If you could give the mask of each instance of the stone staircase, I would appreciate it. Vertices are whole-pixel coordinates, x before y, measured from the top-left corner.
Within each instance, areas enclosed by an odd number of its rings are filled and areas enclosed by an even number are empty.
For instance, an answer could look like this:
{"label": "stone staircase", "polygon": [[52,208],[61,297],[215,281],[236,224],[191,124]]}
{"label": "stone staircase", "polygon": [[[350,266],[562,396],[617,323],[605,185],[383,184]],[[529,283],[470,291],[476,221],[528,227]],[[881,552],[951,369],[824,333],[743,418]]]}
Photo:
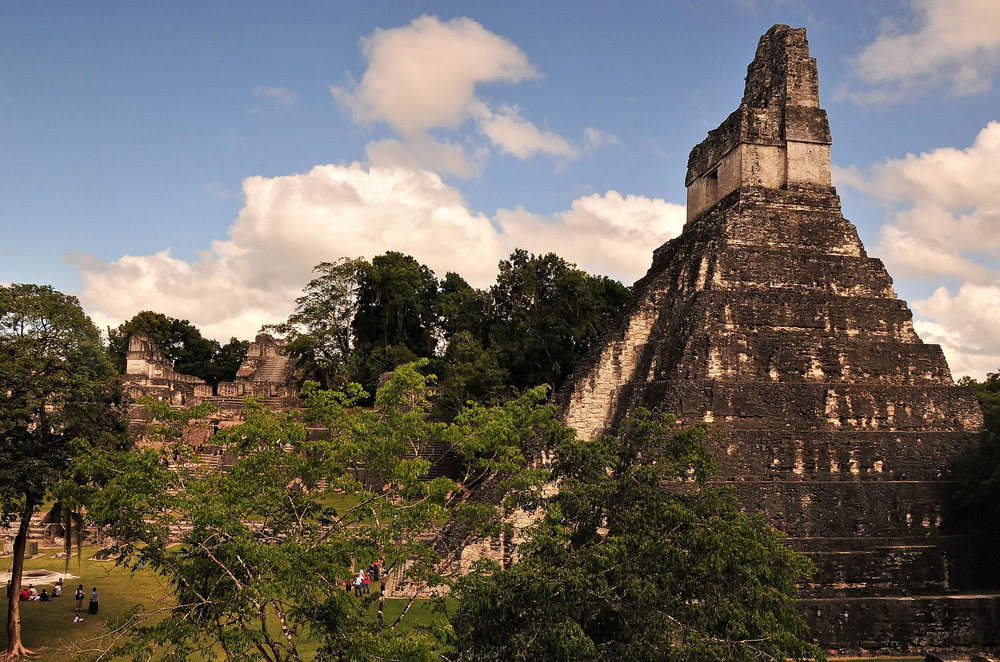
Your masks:
{"label": "stone staircase", "polygon": [[261,381],[280,384],[285,382],[288,359],[283,357],[263,357],[259,360],[259,364],[251,379],[254,381]]}
{"label": "stone staircase", "polygon": [[459,469],[458,460],[452,452],[448,443],[439,441],[431,441],[426,444],[417,452],[411,451],[403,455],[401,459],[415,459],[418,455],[432,463],[424,480],[432,480],[439,477],[450,478],[456,478]]}

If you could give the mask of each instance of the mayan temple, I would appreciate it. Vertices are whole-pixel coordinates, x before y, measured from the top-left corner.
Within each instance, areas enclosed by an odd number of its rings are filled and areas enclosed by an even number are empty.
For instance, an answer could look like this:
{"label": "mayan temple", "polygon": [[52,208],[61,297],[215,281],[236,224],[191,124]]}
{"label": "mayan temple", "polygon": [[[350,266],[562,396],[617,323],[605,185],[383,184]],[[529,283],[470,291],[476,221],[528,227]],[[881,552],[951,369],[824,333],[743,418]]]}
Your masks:
{"label": "mayan temple", "polygon": [[966,539],[945,534],[942,491],[950,458],[972,441],[982,425],[982,414],[971,391],[955,386],[940,346],[925,344],[915,334],[907,304],[897,298],[882,261],[868,256],[853,224],[844,218],[831,180],[829,123],[819,103],[816,61],[809,56],[805,30],[777,24],[761,38],[739,108],[690,153],[687,172],[688,218],[682,234],[656,250],[648,274],[635,284],[633,301],[600,348],[585,361],[560,392],[566,422],[584,438],[593,438],[639,406],[676,414],[683,422],[712,421],[729,433],[715,449],[721,480],[733,485],[746,511],[763,513],[770,524],[787,533],[789,545],[814,560],[818,575],[800,589],[800,606],[820,646],[840,651],[897,653],[908,650],[965,649],[998,645],[998,599],[974,590],[977,575],[964,567]]}

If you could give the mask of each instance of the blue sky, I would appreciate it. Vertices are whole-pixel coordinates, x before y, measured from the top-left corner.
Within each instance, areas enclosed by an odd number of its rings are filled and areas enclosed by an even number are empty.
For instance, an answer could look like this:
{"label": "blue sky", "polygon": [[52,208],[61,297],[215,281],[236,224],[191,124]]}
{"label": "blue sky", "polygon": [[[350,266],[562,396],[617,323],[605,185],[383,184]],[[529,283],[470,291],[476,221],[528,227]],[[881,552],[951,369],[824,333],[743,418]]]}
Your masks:
{"label": "blue sky", "polygon": [[10,2],[0,9],[0,282],[43,282],[77,295],[98,324],[115,324],[146,308],[189,319],[215,338],[250,337],[262,323],[282,319],[318,261],[398,250],[412,254],[440,274],[454,269],[479,286],[489,284],[497,262],[515,246],[562,255],[587,269],[631,282],[647,270],[652,249],[680,230],[687,152],[737,107],[758,37],[776,22],[807,28],[834,137],[832,156],[846,216],[857,224],[870,254],[884,259],[926,342],[941,342],[956,374],[981,375],[1000,366],[998,258],[1000,251],[1000,92],[1000,4],[995,0],[773,1],[472,3],[466,2]]}

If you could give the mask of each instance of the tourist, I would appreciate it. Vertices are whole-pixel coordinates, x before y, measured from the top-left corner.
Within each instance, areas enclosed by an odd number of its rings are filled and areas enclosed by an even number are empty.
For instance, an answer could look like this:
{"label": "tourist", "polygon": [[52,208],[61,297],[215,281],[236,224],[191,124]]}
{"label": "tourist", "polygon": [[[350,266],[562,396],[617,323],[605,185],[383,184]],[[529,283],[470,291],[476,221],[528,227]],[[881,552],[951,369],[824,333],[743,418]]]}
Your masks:
{"label": "tourist", "polygon": [[370,589],[369,585],[371,580],[369,575],[364,571],[362,571],[363,577],[363,593],[367,594],[370,593]]}
{"label": "tourist", "polygon": [[94,587],[90,595],[90,599],[88,613],[93,615],[98,613],[99,604],[98,603],[99,599],[99,595],[98,591],[96,587]]}
{"label": "tourist", "polygon": [[38,596],[38,593],[33,584],[29,584],[28,590],[29,596],[29,600],[37,600]]}
{"label": "tourist", "polygon": [[361,597],[363,592],[364,584],[364,580],[365,576],[363,571],[359,571],[357,575],[354,580],[354,588],[356,597]]}
{"label": "tourist", "polygon": [[76,606],[75,611],[77,612],[81,611],[85,594],[84,587],[81,583],[76,590],[74,595],[76,602]]}
{"label": "tourist", "polygon": [[54,586],[52,592],[51,597],[55,598],[56,597],[61,597],[63,590],[64,586],[63,584],[63,580],[60,578]]}
{"label": "tourist", "polygon": [[23,588],[21,592],[20,593],[20,600],[23,601],[29,601],[31,598],[29,591],[27,588]]}
{"label": "tourist", "polygon": [[43,589],[40,594],[39,599],[41,601],[51,601],[51,598],[48,593],[46,589]]}

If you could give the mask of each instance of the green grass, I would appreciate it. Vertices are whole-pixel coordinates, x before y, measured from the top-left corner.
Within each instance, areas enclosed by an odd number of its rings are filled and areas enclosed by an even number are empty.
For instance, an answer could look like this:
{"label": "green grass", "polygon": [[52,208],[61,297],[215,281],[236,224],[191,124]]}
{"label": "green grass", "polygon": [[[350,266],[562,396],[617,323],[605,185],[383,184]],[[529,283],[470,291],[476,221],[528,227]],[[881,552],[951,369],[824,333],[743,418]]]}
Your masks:
{"label": "green grass", "polygon": [[[147,612],[173,603],[173,599],[165,579],[151,571],[133,573],[108,561],[92,560],[96,548],[84,548],[81,561],[75,556],[70,560],[69,573],[80,578],[66,579],[64,595],[49,602],[21,602],[22,640],[25,646],[39,653],[33,660],[41,662],[71,662],[80,658],[82,651],[106,649],[112,642],[108,626],[119,621],[137,606]],[[429,600],[418,600],[408,613],[406,621],[409,627],[426,626],[441,618],[432,608]],[[44,569],[62,573],[66,561],[52,557],[58,550],[43,550],[40,556],[25,563],[25,570]],[[81,623],[73,623],[75,602],[72,594],[79,583],[84,584],[86,595]],[[387,623],[393,623],[406,604],[405,600],[387,599],[385,617]],[[99,614],[92,616],[86,613],[90,590],[96,585],[101,595]],[[0,625],[0,652],[7,647],[6,629]],[[51,589],[51,583],[33,582],[38,590]],[[4,597],[0,611],[6,624],[7,603]],[[0,558],[0,565],[5,571],[10,563],[10,557]],[[370,604],[371,615],[374,620],[375,605]],[[307,651],[311,648],[307,643],[302,649]]]}
{"label": "green grass", "polygon": [[[75,557],[70,560],[69,573],[80,579],[66,579],[64,595],[49,602],[20,602],[22,640],[25,646],[41,653],[36,659],[46,662],[68,662],[80,657],[73,649],[95,648],[108,643],[106,623],[116,621],[126,614],[137,604],[148,610],[169,599],[166,580],[152,572],[136,572],[133,577],[127,570],[115,566],[114,561],[97,561],[89,559],[96,549],[84,547],[82,561]],[[53,558],[57,550],[44,550],[41,555],[25,563],[25,570],[46,569],[61,573],[65,567],[65,560]],[[75,601],[72,594],[79,583],[83,583],[87,594],[81,616],[85,620],[81,623],[73,623]],[[90,589],[96,586],[101,594],[99,614],[92,616],[86,613]],[[7,647],[6,628],[0,634],[0,651]],[[51,593],[52,584],[34,582],[37,589],[48,588]],[[6,624],[7,604],[5,598],[0,611]],[[0,561],[5,566],[9,566],[10,560],[8,556]]]}

